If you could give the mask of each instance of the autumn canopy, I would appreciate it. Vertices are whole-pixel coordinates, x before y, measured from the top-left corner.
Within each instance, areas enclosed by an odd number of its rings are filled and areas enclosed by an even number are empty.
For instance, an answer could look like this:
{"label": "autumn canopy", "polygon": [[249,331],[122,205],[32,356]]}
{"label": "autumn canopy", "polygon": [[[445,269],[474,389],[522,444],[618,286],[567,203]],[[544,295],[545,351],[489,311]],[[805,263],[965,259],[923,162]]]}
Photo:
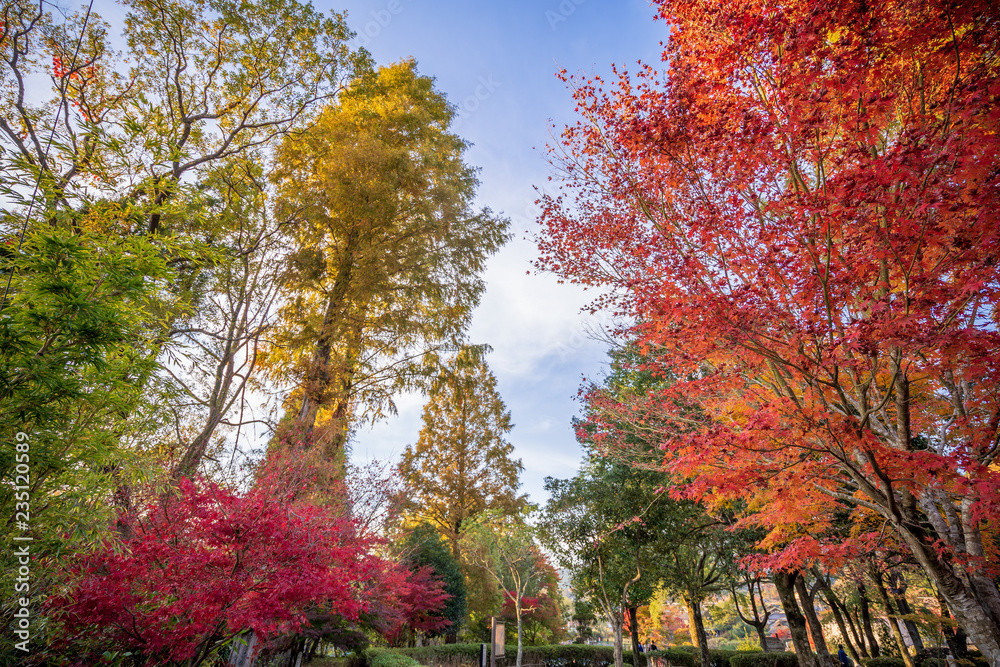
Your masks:
{"label": "autumn canopy", "polygon": [[582,120],[565,130],[551,157],[563,180],[563,194],[544,198],[541,266],[584,285],[606,288],[597,303],[623,317],[625,334],[639,341],[647,369],[672,372],[681,379],[668,388],[631,398],[592,396],[606,415],[605,448],[621,447],[613,425],[627,421],[650,432],[664,453],[663,465],[687,478],[686,492],[712,506],[742,500],[747,520],[769,527],[767,567],[784,567],[841,559],[866,546],[866,533],[856,529],[849,539],[827,537],[835,512],[848,509],[858,526],[870,515],[895,530],[991,664],[1000,660],[1000,597],[996,588],[995,518],[1000,512],[1000,472],[995,465],[1000,438],[998,270],[1000,243],[1000,68],[997,12],[986,2],[734,2],[658,2],[660,17],[671,27],[662,72],[646,66],[613,82],[568,77]]}

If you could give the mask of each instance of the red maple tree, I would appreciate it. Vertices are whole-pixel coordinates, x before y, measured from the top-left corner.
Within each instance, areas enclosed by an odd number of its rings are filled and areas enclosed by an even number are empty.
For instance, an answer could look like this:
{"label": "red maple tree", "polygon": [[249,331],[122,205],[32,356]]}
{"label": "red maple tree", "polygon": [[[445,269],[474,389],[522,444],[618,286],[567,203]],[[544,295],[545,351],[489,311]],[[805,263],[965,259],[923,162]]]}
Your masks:
{"label": "red maple tree", "polygon": [[[371,543],[358,537],[354,524],[339,512],[293,500],[287,486],[268,475],[246,494],[238,494],[203,480],[182,480],[176,492],[159,498],[123,520],[127,536],[120,545],[106,545],[76,558],[67,566],[65,589],[47,601],[47,614],[61,626],[61,646],[69,647],[81,664],[93,664],[109,646],[142,654],[154,665],[186,661],[198,664],[232,637],[250,629],[263,639],[294,632],[307,623],[306,611],[334,601],[337,614],[349,621],[357,619],[370,603],[361,590],[380,575],[381,561],[368,556]],[[85,646],[95,647],[90,655]]]}
{"label": "red maple tree", "polygon": [[603,288],[596,303],[633,322],[624,333],[637,339],[652,369],[668,370],[680,379],[671,386],[625,403],[604,401],[614,420],[654,431],[672,469],[690,478],[689,493],[704,500],[746,497],[764,522],[776,528],[769,545],[806,549],[810,558],[843,557],[820,539],[802,540],[802,526],[821,527],[834,508],[860,506],[879,514],[898,534],[991,664],[1000,664],[1000,595],[994,582],[998,557],[983,546],[989,518],[1000,515],[1000,353],[1000,275],[1000,69],[996,60],[1000,27],[996,7],[987,1],[895,0],[880,2],[661,0],[658,14],[671,27],[663,74],[645,66],[636,77],[621,71],[610,88],[599,79],[571,79],[581,121],[565,130],[552,156],[563,182],[563,195],[543,198],[540,266],[585,285]]}
{"label": "red maple tree", "polygon": [[391,646],[400,646],[410,640],[414,633],[424,634],[437,632],[451,625],[451,621],[440,615],[451,595],[445,592],[445,583],[430,566],[420,566],[408,571],[403,562],[396,566],[395,571],[398,581],[392,586],[393,594],[391,599],[383,600],[379,621],[381,633]]}

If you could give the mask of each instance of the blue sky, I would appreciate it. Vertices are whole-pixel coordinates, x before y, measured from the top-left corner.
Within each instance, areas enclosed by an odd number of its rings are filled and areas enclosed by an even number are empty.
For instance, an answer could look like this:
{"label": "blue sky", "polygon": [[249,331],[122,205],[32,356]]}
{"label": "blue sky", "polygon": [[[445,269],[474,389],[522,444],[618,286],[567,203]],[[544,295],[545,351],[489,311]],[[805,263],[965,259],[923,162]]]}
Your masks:
{"label": "blue sky", "polygon": [[[552,276],[536,274],[530,265],[537,252],[531,237],[536,230],[535,186],[544,185],[549,174],[544,148],[564,125],[574,120],[571,94],[555,76],[558,70],[609,75],[612,62],[634,70],[637,59],[656,64],[668,32],[664,23],[655,20],[648,0],[520,0],[500,2],[467,0],[321,0],[317,9],[347,10],[349,23],[379,65],[414,57],[422,74],[435,77],[437,85],[461,111],[455,131],[474,144],[466,156],[469,163],[482,168],[478,202],[510,217],[515,239],[491,260],[486,276],[488,291],[475,315],[470,335],[472,342],[490,344],[495,351],[488,357],[516,426],[510,438],[524,464],[523,489],[536,502],[544,502],[543,477],[572,477],[580,461],[580,450],[572,434],[571,419],[581,409],[574,397],[584,378],[598,378],[605,368],[606,346],[588,338],[584,329],[601,321],[579,312],[591,298],[576,287],[558,284]],[[352,448],[356,459],[394,460],[418,435],[423,396],[401,396],[399,416],[357,434]]]}

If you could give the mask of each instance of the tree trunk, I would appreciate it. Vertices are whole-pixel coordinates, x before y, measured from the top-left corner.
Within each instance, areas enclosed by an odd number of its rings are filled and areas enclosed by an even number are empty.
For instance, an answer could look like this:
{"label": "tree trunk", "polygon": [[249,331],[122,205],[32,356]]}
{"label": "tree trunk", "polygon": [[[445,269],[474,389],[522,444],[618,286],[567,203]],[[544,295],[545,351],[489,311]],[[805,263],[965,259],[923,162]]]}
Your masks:
{"label": "tree trunk", "polygon": [[307,653],[306,658],[306,663],[311,663],[315,657],[317,651],[320,643],[320,638],[316,637],[312,642]]}
{"label": "tree trunk", "polygon": [[754,591],[755,585],[760,592],[761,580],[744,577],[744,582],[747,587],[748,597],[751,607],[752,617],[746,617],[740,607],[739,599],[734,586],[730,588],[732,599],[739,618],[745,623],[753,627],[758,635],[760,645],[762,652],[769,652],[766,631],[767,622],[770,614],[761,594],[761,609],[758,610]]}
{"label": "tree trunk", "polygon": [[860,663],[861,657],[869,658],[862,639],[858,633],[853,620],[830,586],[825,586],[824,593],[830,606],[837,624],[840,630],[848,651],[855,662]]}
{"label": "tree trunk", "polygon": [[[445,644],[456,644],[460,623],[456,622],[449,625],[445,635]],[[462,561],[460,560],[461,556],[460,548],[457,537],[456,539],[451,540],[452,553],[457,563],[461,565]],[[464,567],[462,567],[463,575],[464,577]],[[460,523],[456,527],[460,527]]]}
{"label": "tree trunk", "polygon": [[873,567],[870,570],[870,575],[873,580],[874,586],[880,602],[886,614],[893,636],[906,667],[915,667],[915,663],[906,646],[900,628],[897,615],[892,605],[887,592],[882,581],[881,573]]}
{"label": "tree trunk", "polygon": [[[905,594],[908,586],[904,578],[895,572],[891,572],[889,582],[889,592],[897,610],[901,616],[908,616],[913,613],[906,599]],[[920,652],[924,650],[924,645],[917,626],[911,619],[903,619],[904,625],[916,652]]]}
{"label": "tree trunk", "polygon": [[[935,548],[932,536],[922,533],[909,524],[890,516],[890,523],[896,530],[931,581],[947,600],[951,613],[992,667],[1000,667],[1000,594],[995,583],[986,584],[974,575],[969,575],[973,585],[972,591]],[[966,545],[976,545],[978,538],[978,527],[965,520],[962,524]]]}
{"label": "tree trunk", "polygon": [[[822,584],[822,590],[834,616],[836,622],[848,652],[853,660],[858,663],[860,662],[860,655],[854,644],[857,638],[853,625],[848,630],[849,616],[845,621],[845,614],[841,614],[841,606],[831,587],[824,581]],[[852,633],[854,636],[852,641]]]}
{"label": "tree trunk", "polygon": [[[864,649],[864,645],[857,633],[852,620],[845,607],[841,602],[832,588],[829,578],[825,576],[820,569],[814,567],[813,571],[831,609],[849,654],[856,663],[860,662],[861,655],[868,657]],[[855,648],[855,641],[860,647],[860,656],[859,650]]]}
{"label": "tree trunk", "polygon": [[522,638],[523,626],[521,600],[520,594],[518,594],[516,601],[517,638],[516,667],[522,667],[523,647],[523,640]]}
{"label": "tree trunk", "polygon": [[614,657],[615,667],[623,667],[623,644],[622,627],[624,619],[621,614],[616,614],[612,619],[612,626],[614,633]]}
{"label": "tree trunk", "polygon": [[867,590],[864,584],[860,582],[857,585],[859,597],[859,603],[862,627],[869,646],[869,652],[872,658],[880,657],[880,648],[874,634],[871,620],[870,607],[870,603],[867,597]]}
{"label": "tree trunk", "polygon": [[824,667],[835,667],[834,659],[830,654],[823,633],[821,624],[815,611],[814,600],[813,596],[807,588],[804,574],[800,572],[795,579],[793,586],[798,595],[801,606],[816,652],[818,664]]}
{"label": "tree trunk", "polygon": [[707,634],[704,627],[703,618],[699,601],[690,596],[686,596],[684,600],[688,608],[689,618],[692,624],[691,631],[692,640],[699,649],[700,663],[702,667],[710,667],[711,665]]}
{"label": "tree trunk", "polygon": [[[904,619],[902,620],[916,652],[924,651],[924,646],[918,627],[914,621],[910,619]],[[894,594],[892,598],[901,616],[908,616],[912,614],[912,610],[909,606],[908,602],[902,594],[898,595]]]}
{"label": "tree trunk", "polygon": [[805,619],[795,599],[794,590],[795,579],[799,576],[797,571],[788,572],[780,571],[774,573],[772,578],[779,595],[780,602],[785,613],[798,663],[800,667],[818,667],[816,657],[810,646]]}
{"label": "tree trunk", "polygon": [[[967,636],[961,627],[956,628],[946,623],[941,623],[941,632],[953,656],[957,659],[962,659],[966,657],[968,652],[967,645]],[[950,619],[951,617],[946,601],[939,591],[935,591],[940,608],[940,616],[944,619]]]}
{"label": "tree trunk", "polygon": [[[360,244],[360,239],[356,230],[351,230],[338,263],[336,276],[333,282],[333,289],[328,297],[327,306],[311,362],[307,370],[304,385],[302,404],[296,419],[296,425],[305,437],[311,437],[319,410],[328,400],[331,381],[331,355],[334,344],[340,342],[343,337],[346,316],[345,311],[348,299],[348,291],[354,282],[353,274],[354,270],[355,254]],[[347,397],[341,396],[342,402]]]}
{"label": "tree trunk", "polygon": [[765,626],[755,626],[755,630],[757,633],[759,642],[762,652],[770,652],[770,648],[768,646],[766,628]]}
{"label": "tree trunk", "polygon": [[692,643],[695,647],[700,649],[700,642],[696,626],[695,613],[692,604],[685,597],[684,599],[685,605],[689,619],[689,635]]}
{"label": "tree trunk", "polygon": [[628,608],[631,643],[633,656],[633,667],[643,667],[642,660],[639,649],[639,644],[637,616],[637,612],[638,608],[633,606]]}
{"label": "tree trunk", "polygon": [[852,639],[860,655],[865,658],[871,657],[868,651],[865,637],[863,633],[860,612],[857,608],[853,612],[845,604],[841,603],[841,612],[845,620],[852,635]]}

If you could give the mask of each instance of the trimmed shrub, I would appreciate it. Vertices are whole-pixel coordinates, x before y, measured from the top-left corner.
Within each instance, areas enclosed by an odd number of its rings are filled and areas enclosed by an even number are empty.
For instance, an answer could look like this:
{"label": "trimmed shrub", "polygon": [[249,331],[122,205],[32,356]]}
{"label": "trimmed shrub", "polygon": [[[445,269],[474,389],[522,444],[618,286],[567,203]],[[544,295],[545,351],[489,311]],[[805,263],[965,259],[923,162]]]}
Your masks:
{"label": "trimmed shrub", "polygon": [[[661,662],[654,663],[655,667],[667,667],[668,663],[675,666],[680,665],[684,667],[700,667],[700,653],[695,647],[687,645],[649,653],[649,657],[658,658]],[[745,656],[766,655],[768,656],[785,655],[776,653],[765,654],[760,651],[741,651],[717,649],[710,649],[709,654],[711,662],[711,667],[738,667],[731,661],[735,658],[741,658]],[[790,664],[785,658],[773,658],[763,662],[743,665],[739,667],[797,667],[797,662],[794,658],[794,654],[788,653],[793,657]]]}
{"label": "trimmed shrub", "polygon": [[681,666],[684,667],[696,667],[700,661],[698,657],[690,651],[675,647],[656,651],[649,652],[647,655],[655,667]]}
{"label": "trimmed shrub", "polygon": [[730,667],[730,659],[741,652],[733,650],[715,649],[709,649],[709,655],[711,662],[711,667]]}
{"label": "trimmed shrub", "polygon": [[457,644],[452,644],[396,649],[399,653],[409,656],[422,665],[447,665],[469,664],[478,665],[480,650],[480,643]]}
{"label": "trimmed shrub", "polygon": [[[376,664],[375,660],[388,653],[404,656],[425,667],[478,667],[480,644],[453,644],[397,649],[372,648],[364,653],[368,665],[350,667],[414,667],[414,665],[390,664]],[[565,645],[527,646],[523,648],[523,664],[528,665],[543,665],[547,667],[611,667],[614,663],[614,649],[610,646],[569,644]],[[715,650],[710,650],[711,667],[798,667],[793,657],[791,662],[773,656],[783,656],[787,654]],[[674,647],[642,654],[648,658],[649,667],[700,667],[700,657],[692,647]],[[511,667],[515,664],[516,645],[506,645],[504,658],[498,660],[498,667]],[[733,660],[745,656],[768,656],[768,660],[759,662],[734,664]],[[623,651],[623,661],[626,667],[630,667],[632,663],[632,651]]]}
{"label": "trimmed shrub", "polygon": [[[613,664],[613,647],[571,644],[569,645],[525,646],[523,650],[523,663],[527,665],[545,665],[545,667],[607,667]],[[425,667],[478,667],[480,644],[476,644],[453,644],[400,649],[395,649],[399,653],[411,657]],[[500,667],[509,667],[515,663],[516,645],[506,645],[505,650],[505,657],[497,660]],[[632,656],[631,651],[624,651],[623,656],[625,664],[631,664]]]}
{"label": "trimmed shrub", "polygon": [[729,667],[798,667],[798,660],[795,654],[791,652],[771,652],[750,651],[746,652],[740,652],[730,657],[729,662]]}
{"label": "trimmed shrub", "polygon": [[[797,661],[792,653],[764,653],[760,651],[741,651],[717,649],[711,649],[709,653],[712,667],[797,667]],[[668,665],[687,667],[700,667],[700,654],[695,647],[685,645],[647,654],[654,659],[654,667],[664,667]],[[767,656],[766,660],[762,658],[755,662],[744,662],[737,665],[733,660],[742,660],[747,656]]]}
{"label": "trimmed shrub", "polygon": [[[612,647],[583,645],[551,645],[529,647],[525,647],[523,662],[532,665],[543,664],[547,667],[605,667],[614,662]],[[516,657],[516,646],[512,652],[508,649],[506,662],[508,666],[514,664]],[[631,653],[628,653],[627,662],[631,663]]]}
{"label": "trimmed shrub", "polygon": [[881,656],[876,658],[864,658],[860,661],[863,667],[905,667],[905,663],[902,658],[896,657],[883,657]]}
{"label": "trimmed shrub", "polygon": [[406,655],[391,651],[385,651],[378,653],[370,659],[370,667],[419,667],[420,663]]}

